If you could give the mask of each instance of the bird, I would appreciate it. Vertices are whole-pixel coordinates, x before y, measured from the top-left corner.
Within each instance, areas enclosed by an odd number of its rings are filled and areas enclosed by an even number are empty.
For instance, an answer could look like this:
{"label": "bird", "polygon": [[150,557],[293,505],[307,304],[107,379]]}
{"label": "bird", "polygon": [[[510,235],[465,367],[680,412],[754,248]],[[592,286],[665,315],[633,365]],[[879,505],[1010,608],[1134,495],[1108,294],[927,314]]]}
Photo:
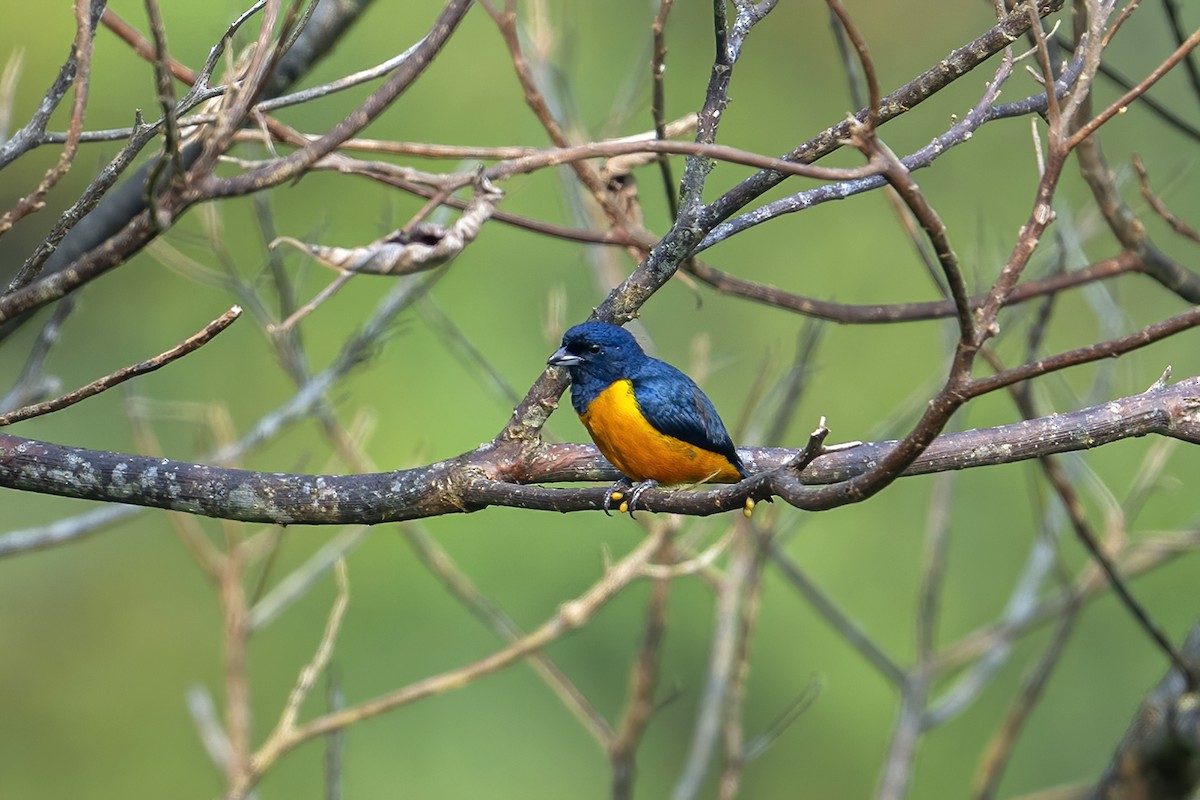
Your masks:
{"label": "bird", "polygon": [[603,505],[607,515],[612,500],[622,501],[625,491],[633,490],[619,510],[633,514],[639,495],[653,486],[715,482],[736,483],[749,474],[712,402],[692,379],[672,365],[647,355],[629,331],[606,322],[588,321],[570,328],[564,335],[561,346],[548,360],[548,365],[566,368],[571,379],[571,404],[601,453],[624,476],[611,487]]}

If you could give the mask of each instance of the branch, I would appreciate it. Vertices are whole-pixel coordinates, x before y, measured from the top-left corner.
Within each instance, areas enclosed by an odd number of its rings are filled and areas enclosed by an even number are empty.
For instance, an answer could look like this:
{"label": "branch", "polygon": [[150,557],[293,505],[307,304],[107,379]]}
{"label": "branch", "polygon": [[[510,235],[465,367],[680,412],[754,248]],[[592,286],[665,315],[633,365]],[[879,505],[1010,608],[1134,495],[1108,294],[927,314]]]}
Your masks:
{"label": "branch", "polygon": [[[1030,22],[1024,6],[1020,6],[975,40],[953,51],[942,61],[890,94],[882,98],[879,105],[878,124],[882,124],[914,108],[1006,47],[1029,30]],[[793,150],[787,159],[811,164],[839,148],[848,140],[852,120],[863,123],[869,118],[868,109],[861,109],[849,119],[829,128]],[[784,180],[786,176],[773,171],[763,171],[744,181],[712,204],[711,211],[720,219],[724,219]],[[1061,9],[1064,0],[1043,0],[1037,3],[1038,14],[1043,16]]]}
{"label": "branch", "polygon": [[[9,334],[26,318],[14,308],[22,305],[24,312],[58,298],[134,254],[158,233],[150,226],[130,237],[130,227],[140,228],[146,221],[145,187],[154,167],[153,161],[142,166],[122,184],[114,188],[117,179],[156,132],[157,125],[143,125],[139,115],[130,137],[130,142],[96,178],[81,197],[62,216],[51,234],[20,269],[13,288],[31,280],[42,268],[51,273],[78,269],[81,273],[65,279],[47,275],[34,303],[28,296],[10,306],[0,301],[0,340]],[[351,2],[323,3],[288,52],[281,58],[262,95],[270,98],[282,92],[334,46],[338,38],[361,13],[367,0],[355,0]],[[228,27],[218,42],[211,49],[194,87],[179,103],[181,112],[206,98],[222,93],[207,87],[208,79],[237,30],[264,6],[263,0],[259,0]],[[186,169],[199,154],[199,147],[193,144],[184,147],[181,158]],[[94,15],[98,18],[105,4],[99,0],[93,2]],[[55,87],[72,76],[65,65]],[[5,163],[5,146],[0,148],[0,167]],[[99,269],[89,274],[87,263]],[[44,119],[36,130],[44,131]]]}
{"label": "branch", "polygon": [[[40,138],[49,120],[75,79],[79,55],[77,46],[73,45],[70,53],[54,82],[47,91],[37,110],[28,122],[7,141],[0,146],[0,170],[19,156],[40,144]],[[97,24],[106,4],[106,0],[92,0],[88,13],[88,39],[93,35]]]}
{"label": "branch", "polygon": [[1073,132],[1067,143],[1068,148],[1073,148],[1093,133],[1101,126],[1118,114],[1126,110],[1129,105],[1141,96],[1163,76],[1181,61],[1194,49],[1200,45],[1200,29],[1197,29],[1165,60],[1149,73],[1143,80],[1133,87],[1093,118]]}
{"label": "branch", "polygon": [[[952,300],[926,301],[903,303],[857,305],[834,302],[791,293],[764,283],[759,283],[726,273],[698,260],[689,261],[688,273],[715,289],[718,293],[732,295],[806,316],[843,324],[885,324],[939,319],[954,316],[958,309]],[[1143,271],[1142,260],[1132,251],[1123,251],[1116,256],[1075,270],[1026,281],[1018,285],[1006,299],[1006,307],[1127,273]],[[981,308],[987,296],[980,293],[967,299],[971,309]]]}
{"label": "branch", "polygon": [[18,201],[14,208],[0,217],[0,236],[8,231],[12,226],[26,215],[40,210],[45,206],[44,198],[72,166],[83,130],[83,121],[89,93],[91,61],[93,46],[94,21],[85,0],[75,0],[77,32],[72,57],[75,63],[74,88],[74,99],[65,146],[55,165],[48,170],[34,191]]}
{"label": "branch", "polygon": [[[444,46],[472,4],[466,0],[450,0],[430,30],[396,72],[353,111],[321,137],[302,148],[263,167],[229,178],[219,178],[209,174],[197,181],[190,196],[193,201],[243,195],[281,184],[300,175],[314,162],[333,151],[376,118],[416,81]],[[231,137],[239,125],[229,131]]]}
{"label": "branch", "polygon": [[608,570],[599,580],[580,596],[559,606],[556,613],[533,631],[502,649],[468,665],[427,678],[366,702],[340,710],[332,711],[300,725],[282,724],[273,731],[266,743],[253,755],[248,769],[226,796],[228,800],[244,798],[266,769],[280,757],[304,742],[435,694],[459,688],[477,679],[505,668],[540,650],[585,624],[601,608],[641,575],[641,569],[661,546],[666,533],[645,538],[641,544]]}
{"label": "branch", "polygon": [[198,332],[174,347],[149,359],[118,370],[74,391],[49,401],[17,409],[9,413],[0,414],[0,427],[17,422],[57,411],[112,388],[130,379],[156,370],[198,349],[232,324],[243,313],[240,307],[234,306]]}
{"label": "branch", "polygon": [[[607,490],[602,488],[569,489],[524,485],[536,482],[610,481],[618,476],[592,445],[558,444],[530,448],[502,438],[451,459],[401,471],[352,475],[311,475],[257,472],[56,445],[0,433],[0,486],[40,493],[169,509],[227,519],[284,524],[368,524],[475,511],[494,505],[556,511],[600,510]],[[1015,462],[1047,454],[1085,449],[1152,433],[1200,444],[1200,379],[1196,377],[1089,408],[991,428],[978,429],[939,436],[902,474],[915,475]],[[785,469],[801,451],[783,448],[741,448],[739,452],[754,474],[740,484],[701,492],[650,490],[643,495],[646,510],[701,515],[743,509],[746,497],[778,496],[801,509],[820,510],[860,500],[835,485],[865,473],[897,446],[895,441],[882,441],[821,454],[797,476]]]}

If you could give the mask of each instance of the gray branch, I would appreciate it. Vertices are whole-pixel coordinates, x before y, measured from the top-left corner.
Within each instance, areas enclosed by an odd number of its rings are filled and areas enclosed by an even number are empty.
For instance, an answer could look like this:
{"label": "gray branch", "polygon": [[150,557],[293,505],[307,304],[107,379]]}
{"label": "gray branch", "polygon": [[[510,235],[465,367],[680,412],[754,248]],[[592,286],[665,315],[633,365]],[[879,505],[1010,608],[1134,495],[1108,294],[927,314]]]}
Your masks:
{"label": "gray branch", "polygon": [[[591,444],[533,444],[500,438],[462,455],[425,466],[392,472],[349,475],[312,475],[250,471],[57,445],[0,433],[0,483],[2,487],[47,494],[169,509],[226,519],[284,524],[370,524],[474,511],[495,505],[565,512],[601,509],[606,488],[556,488],[528,485],[534,483],[614,480],[618,475]],[[939,436],[903,474],[913,475],[1010,463],[1055,453],[1092,448],[1127,438],[1156,434],[1200,444],[1200,376],[1169,385],[1157,384],[1145,392],[1084,409],[991,428],[977,429]],[[640,504],[645,510],[702,515],[742,508],[748,497],[776,496],[801,509],[818,510],[857,501],[853,494],[837,495],[836,485],[876,465],[895,443],[884,441],[826,452],[796,476],[789,465],[799,451],[785,448],[742,448],[739,452],[755,474],[738,484],[702,492],[655,489],[643,493]]]}

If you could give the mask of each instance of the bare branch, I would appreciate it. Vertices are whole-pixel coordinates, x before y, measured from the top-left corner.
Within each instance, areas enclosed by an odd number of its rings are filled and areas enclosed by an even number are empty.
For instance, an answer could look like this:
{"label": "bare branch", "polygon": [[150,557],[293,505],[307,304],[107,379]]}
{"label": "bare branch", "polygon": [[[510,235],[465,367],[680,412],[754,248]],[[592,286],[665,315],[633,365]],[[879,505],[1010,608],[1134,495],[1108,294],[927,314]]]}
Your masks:
{"label": "bare branch", "polygon": [[[61,68],[58,75],[29,121],[6,142],[0,145],[0,170],[12,161],[39,144],[39,140],[51,116],[66,93],[75,81],[78,67],[78,54],[77,45],[73,45],[70,54]],[[105,8],[106,0],[91,0],[88,9],[87,35],[89,42],[99,19]]]}
{"label": "bare branch", "polygon": [[481,677],[505,668],[583,625],[599,610],[639,575],[640,569],[662,545],[663,535],[647,537],[640,545],[607,571],[603,577],[579,597],[561,605],[555,615],[529,634],[505,648],[467,666],[431,677],[372,700],[329,713],[295,727],[279,727],[267,742],[254,755],[249,768],[227,795],[227,800],[239,800],[251,789],[266,769],[280,757],[304,742],[362,720],[382,714],[428,696],[455,689]]}
{"label": "bare branch", "polygon": [[368,97],[356,110],[315,141],[270,165],[230,178],[219,178],[209,175],[197,181],[188,194],[195,201],[242,195],[281,184],[299,175],[321,157],[329,154],[380,114],[417,79],[448,40],[471,5],[469,0],[449,0],[428,35],[417,44],[412,53],[385,83]]}
{"label": "bare branch", "polygon": [[[953,300],[867,305],[849,305],[798,295],[722,272],[699,260],[689,262],[688,272],[716,289],[719,293],[732,295],[814,318],[844,324],[885,324],[946,318],[957,315],[957,308]],[[1006,307],[1128,273],[1142,271],[1141,260],[1134,254],[1125,250],[1117,256],[1070,272],[1025,281],[1018,285],[1007,299]],[[967,302],[972,310],[981,308],[987,295],[974,295]]]}
{"label": "bare branch", "polygon": [[1118,114],[1123,112],[1131,103],[1143,94],[1198,46],[1200,46],[1200,29],[1197,29],[1166,59],[1154,69],[1141,81],[1085,124],[1073,132],[1066,144],[1068,148],[1073,148]]}
{"label": "bare branch", "polygon": [[73,58],[75,63],[74,88],[74,98],[67,137],[64,148],[56,164],[46,172],[42,180],[32,193],[20,199],[15,207],[0,217],[0,237],[25,216],[44,207],[44,197],[70,169],[78,149],[89,92],[94,23],[90,17],[88,0],[74,0],[77,31],[74,47]]}
{"label": "bare branch", "polygon": [[174,347],[147,360],[118,370],[74,391],[49,401],[25,407],[0,415],[0,427],[57,411],[101,393],[130,379],[156,370],[198,349],[232,324],[242,313],[241,307],[234,306],[198,332]]}
{"label": "bare branch", "polygon": [[[253,472],[66,447],[0,433],[0,486],[72,497],[130,503],[238,520],[298,524],[376,523],[477,510],[492,505],[560,511],[600,510],[607,490],[546,488],[522,483],[616,479],[616,473],[591,446],[559,444],[527,450],[518,442],[493,442],[453,459],[398,472],[355,475],[296,475]],[[1192,378],[1083,410],[1001,426],[945,435],[937,439],[901,474],[912,475],[1018,461],[1047,454],[1090,448],[1126,438],[1154,433],[1200,444],[1200,416],[1197,412],[1200,378]],[[785,467],[804,451],[770,448],[741,448],[740,454],[755,474],[735,486],[703,492],[648,490],[642,496],[646,510],[702,515],[743,508],[746,498],[773,494],[798,507],[817,511],[863,499],[847,488],[872,465],[884,463],[896,442],[878,442],[822,454],[796,479]]]}
{"label": "bare branch", "polygon": [[1149,183],[1149,178],[1145,166],[1140,157],[1135,153],[1132,158],[1133,165],[1139,177],[1142,196],[1159,216],[1178,234],[1200,245],[1200,231],[1192,227],[1172,213],[1163,201],[1153,190]]}

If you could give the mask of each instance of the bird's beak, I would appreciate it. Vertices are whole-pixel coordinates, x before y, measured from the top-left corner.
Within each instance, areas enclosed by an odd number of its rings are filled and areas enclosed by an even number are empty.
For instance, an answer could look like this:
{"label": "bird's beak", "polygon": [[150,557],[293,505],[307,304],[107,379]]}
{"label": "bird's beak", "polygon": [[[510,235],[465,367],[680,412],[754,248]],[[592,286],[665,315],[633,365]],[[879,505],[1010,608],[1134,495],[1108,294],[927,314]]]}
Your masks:
{"label": "bird's beak", "polygon": [[570,354],[564,346],[558,350],[548,359],[547,364],[551,366],[556,366],[569,367],[581,363],[583,359],[576,355]]}

